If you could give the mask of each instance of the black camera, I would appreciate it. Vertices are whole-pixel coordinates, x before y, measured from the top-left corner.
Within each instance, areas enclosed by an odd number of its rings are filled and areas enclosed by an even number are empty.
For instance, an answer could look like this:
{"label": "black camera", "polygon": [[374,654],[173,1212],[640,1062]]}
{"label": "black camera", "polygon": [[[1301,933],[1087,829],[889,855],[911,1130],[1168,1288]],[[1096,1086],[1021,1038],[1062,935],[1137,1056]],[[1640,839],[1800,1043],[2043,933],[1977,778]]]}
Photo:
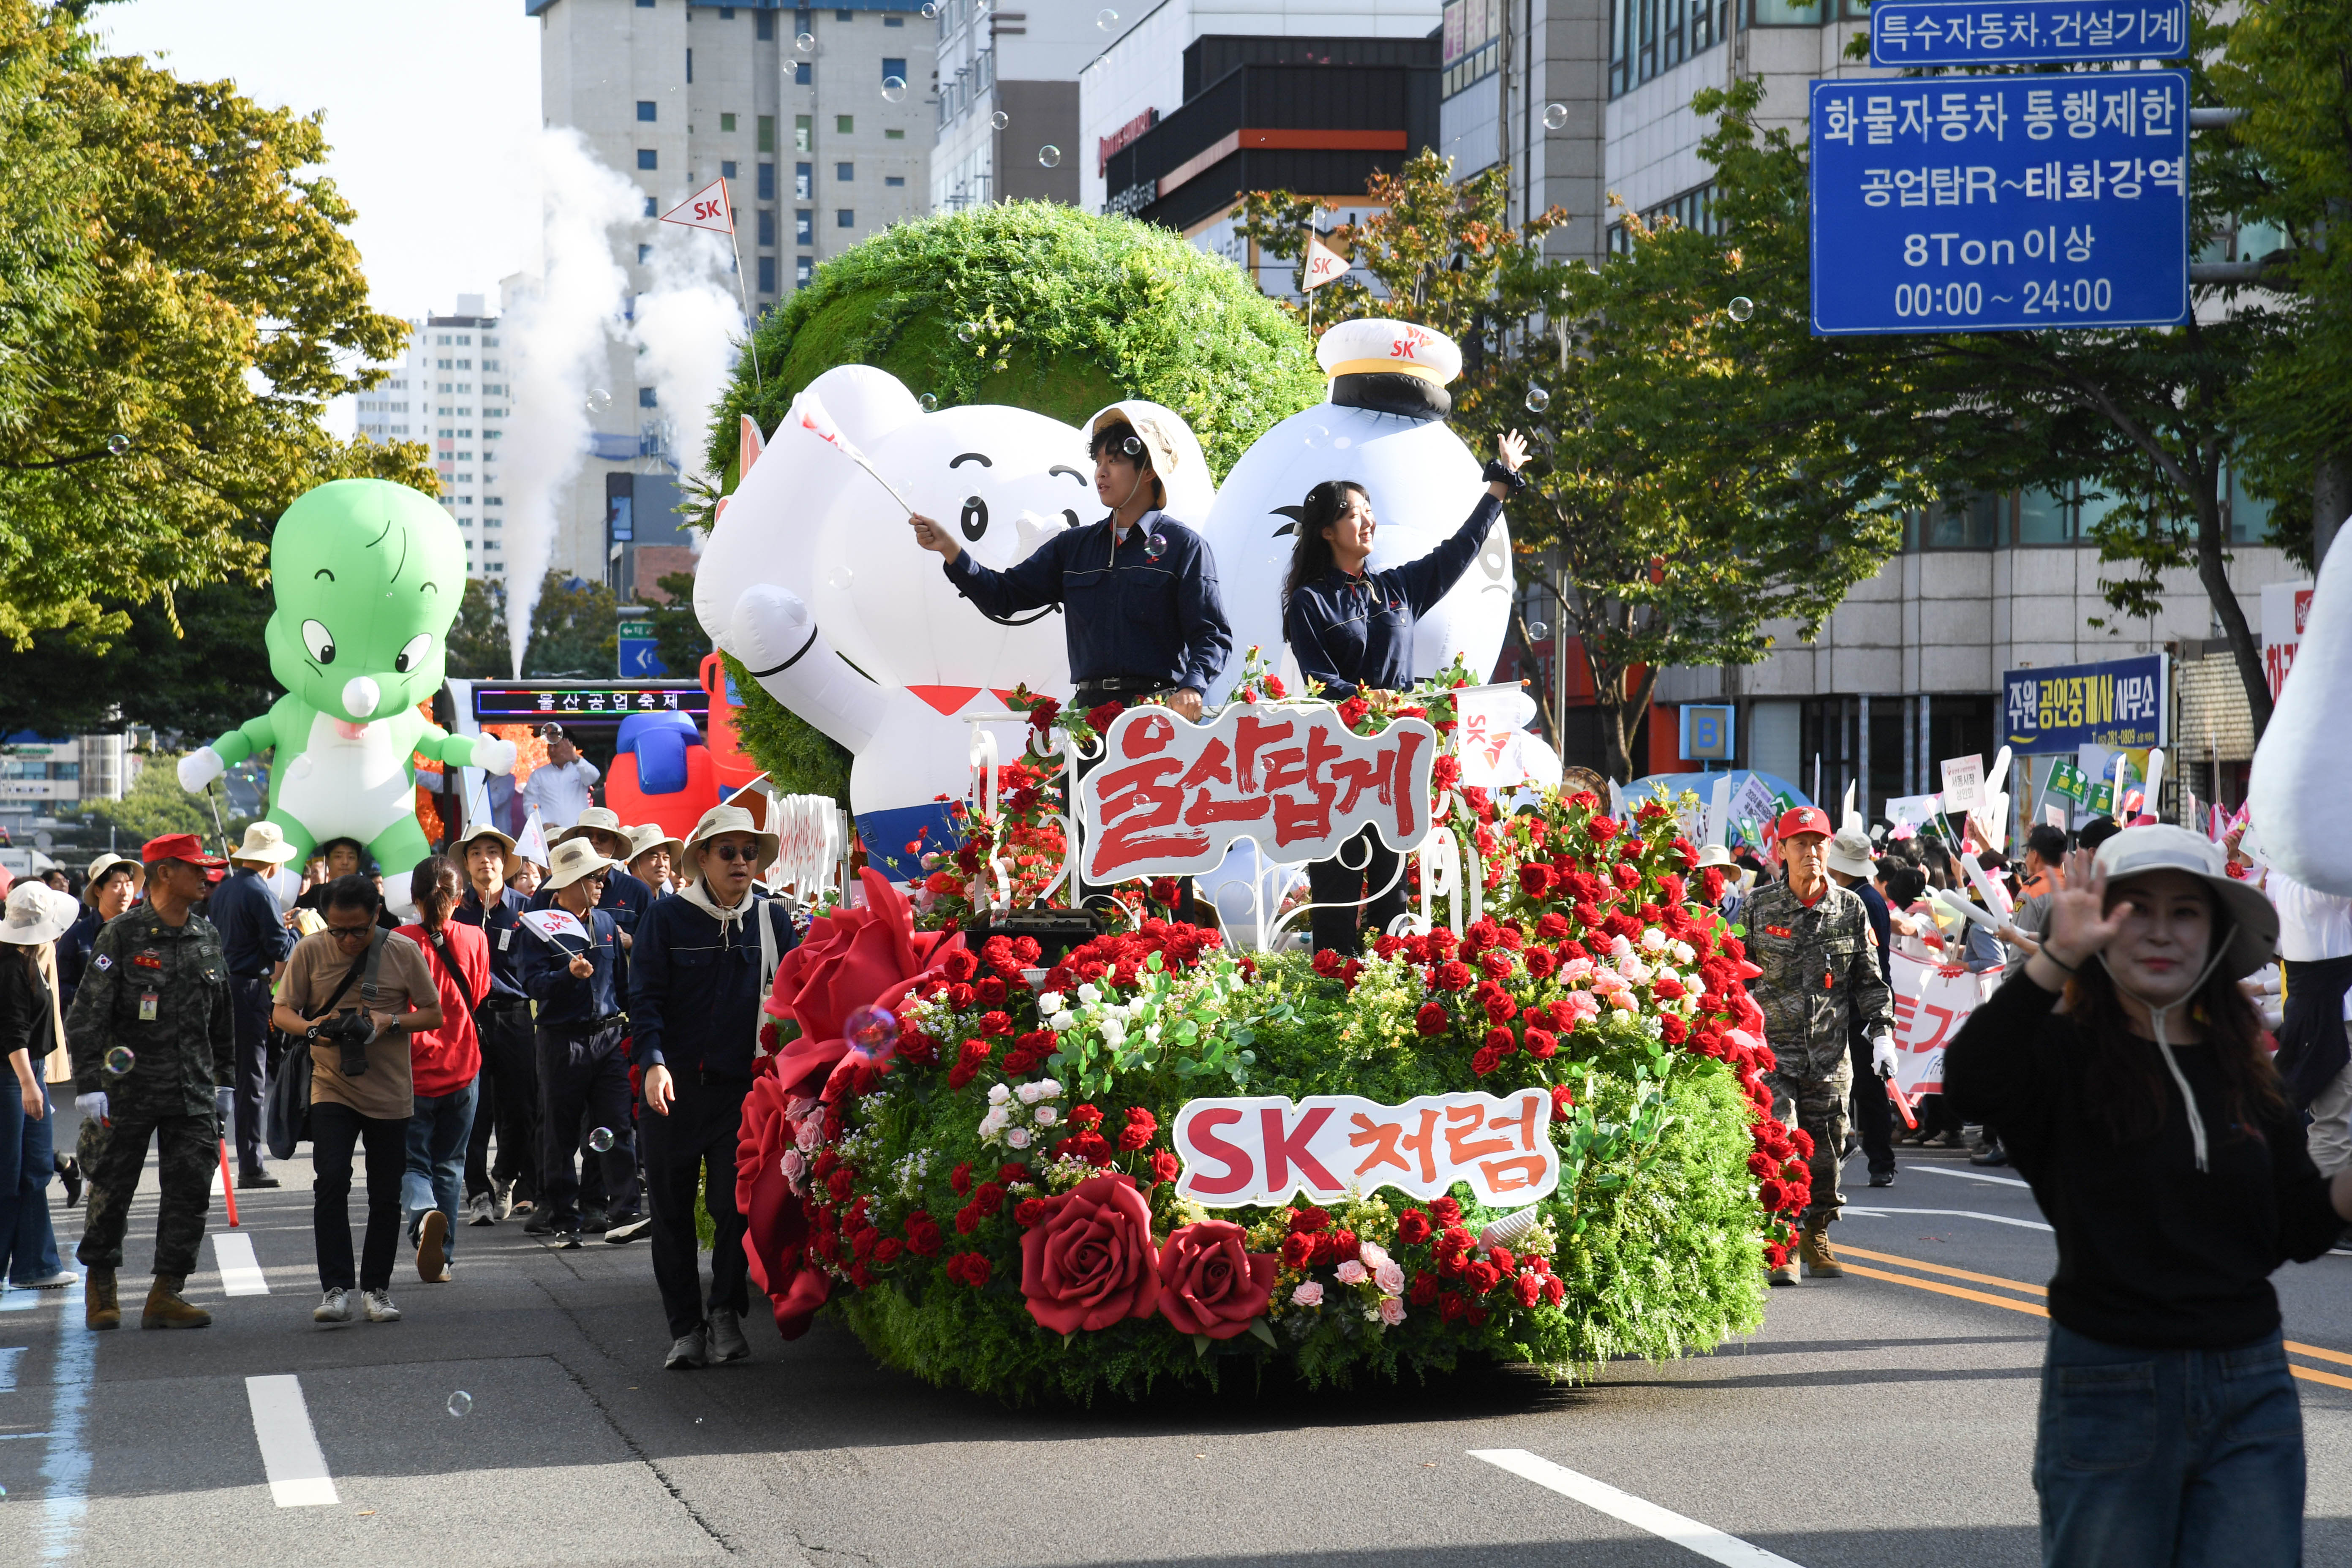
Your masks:
{"label": "black camera", "polygon": [[334,1042],[339,1051],[338,1070],[346,1078],[356,1078],[366,1070],[366,1047],[378,1032],[375,1024],[364,1011],[352,1010],[337,1014],[316,1026],[315,1038],[322,1042]]}

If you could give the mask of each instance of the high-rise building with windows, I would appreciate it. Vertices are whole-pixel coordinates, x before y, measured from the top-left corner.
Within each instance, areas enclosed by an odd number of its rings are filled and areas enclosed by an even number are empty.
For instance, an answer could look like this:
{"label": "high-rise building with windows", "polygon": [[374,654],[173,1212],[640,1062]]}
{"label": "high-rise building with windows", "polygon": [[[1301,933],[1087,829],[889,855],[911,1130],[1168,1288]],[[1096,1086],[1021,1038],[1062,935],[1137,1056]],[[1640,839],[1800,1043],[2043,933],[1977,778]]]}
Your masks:
{"label": "high-rise building with windows", "polygon": [[499,447],[511,412],[507,377],[509,363],[496,316],[487,313],[484,295],[459,294],[450,313],[411,319],[408,349],[377,387],[357,396],[357,432],[376,440],[422,442],[431,450],[439,484],[439,498],[458,522],[465,540],[468,575],[503,581],[505,574],[504,499],[498,482]]}

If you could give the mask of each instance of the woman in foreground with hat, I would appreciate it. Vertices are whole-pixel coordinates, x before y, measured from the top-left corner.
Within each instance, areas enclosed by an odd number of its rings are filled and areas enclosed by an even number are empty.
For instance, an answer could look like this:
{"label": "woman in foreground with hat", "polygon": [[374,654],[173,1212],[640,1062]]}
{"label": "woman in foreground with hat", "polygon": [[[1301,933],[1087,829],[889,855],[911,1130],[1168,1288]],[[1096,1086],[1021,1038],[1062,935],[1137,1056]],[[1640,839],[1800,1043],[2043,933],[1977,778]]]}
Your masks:
{"label": "woman in foreground with hat", "polygon": [[2218,847],[2181,828],[2156,826],[2122,830],[2093,855],[2075,853],[2051,903],[2042,948],[1971,1016],[1946,1053],[1945,1090],[1963,1116],[1998,1123],[2058,1242],[2034,1466],[2045,1564],[2289,1564],[2301,1563],[2305,1450],[2271,1274],[2286,1258],[2307,1261],[2329,1251],[2352,1218],[2352,1173],[2321,1179],[2263,1047],[2259,1021],[2237,981],[2270,959],[2277,916],[2257,891],[2225,876]]}
{"label": "woman in foreground with hat", "polygon": [[15,1081],[0,1087],[0,1270],[12,1289],[58,1289],[75,1284],[80,1276],[62,1267],[45,1190],[54,1169],[51,1109],[43,1079],[43,1065],[49,1053],[63,1047],[62,1016],[50,979],[49,947],[73,925],[79,912],[76,900],[39,881],[26,880],[10,889],[0,930],[0,1046]]}

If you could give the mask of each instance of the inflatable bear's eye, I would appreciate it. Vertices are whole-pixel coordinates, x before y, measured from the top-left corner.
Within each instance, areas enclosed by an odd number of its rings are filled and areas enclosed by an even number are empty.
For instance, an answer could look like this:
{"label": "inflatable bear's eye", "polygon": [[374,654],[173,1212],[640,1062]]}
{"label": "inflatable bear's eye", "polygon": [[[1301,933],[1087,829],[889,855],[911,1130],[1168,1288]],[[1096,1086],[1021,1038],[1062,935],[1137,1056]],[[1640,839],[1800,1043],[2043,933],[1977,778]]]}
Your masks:
{"label": "inflatable bear's eye", "polygon": [[395,670],[404,674],[415,670],[423,663],[430,650],[431,639],[429,634],[418,634],[402,647],[394,661]]}
{"label": "inflatable bear's eye", "polygon": [[306,620],[300,628],[303,641],[311,658],[320,665],[332,664],[336,650],[331,635],[322,624],[315,620]]}
{"label": "inflatable bear's eye", "polygon": [[988,510],[985,500],[975,494],[966,500],[961,512],[960,526],[967,541],[977,542],[985,534],[988,524]]}

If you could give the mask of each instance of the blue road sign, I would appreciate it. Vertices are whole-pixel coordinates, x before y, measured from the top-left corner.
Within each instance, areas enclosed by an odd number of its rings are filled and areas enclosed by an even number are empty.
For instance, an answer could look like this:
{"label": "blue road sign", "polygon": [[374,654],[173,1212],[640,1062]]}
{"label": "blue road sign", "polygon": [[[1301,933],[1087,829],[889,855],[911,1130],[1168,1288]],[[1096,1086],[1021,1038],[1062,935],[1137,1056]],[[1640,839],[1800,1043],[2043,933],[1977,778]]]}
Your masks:
{"label": "blue road sign", "polygon": [[643,679],[658,678],[668,673],[657,651],[657,643],[651,637],[635,637],[624,636],[618,638],[619,664],[619,678],[625,679]]}
{"label": "blue road sign", "polygon": [[2007,0],[1994,4],[1969,4],[1963,0],[1877,0],[1870,8],[1872,64],[1888,68],[2006,63],[2049,64],[2143,58],[2177,59],[2189,54],[2187,0],[2160,0],[2142,5],[2096,4],[2087,0]]}
{"label": "blue road sign", "polygon": [[2049,75],[1815,81],[1811,85],[1811,328],[1816,335],[2172,325],[2189,319],[2188,73],[2181,69]]}

